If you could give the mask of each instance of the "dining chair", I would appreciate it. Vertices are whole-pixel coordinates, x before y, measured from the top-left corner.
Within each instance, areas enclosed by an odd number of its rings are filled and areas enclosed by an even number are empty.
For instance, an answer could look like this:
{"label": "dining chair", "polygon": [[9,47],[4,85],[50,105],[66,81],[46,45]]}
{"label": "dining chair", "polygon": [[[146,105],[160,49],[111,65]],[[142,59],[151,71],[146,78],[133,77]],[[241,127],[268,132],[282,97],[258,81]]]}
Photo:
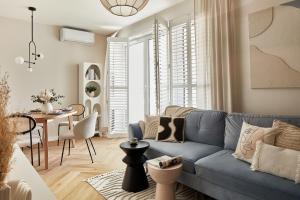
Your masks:
{"label": "dining chair", "polygon": [[[85,108],[85,106],[81,104],[72,104],[67,107],[71,107],[73,110],[77,111],[76,114],[75,114],[71,116],[77,117],[77,120],[73,120],[73,126],[77,124],[79,121],[81,116],[82,117],[84,118]],[[59,147],[59,141],[60,129],[62,126],[66,126],[69,127],[70,125],[69,126],[69,121],[62,121],[64,122],[60,122],[58,126],[58,137],[57,144]]]}
{"label": "dining chair", "polygon": [[40,167],[40,147],[41,137],[36,134],[33,134],[36,129],[36,121],[30,116],[22,114],[13,114],[15,115],[10,115],[8,119],[9,121],[10,128],[16,132],[17,134],[16,138],[16,142],[22,149],[29,146],[31,150],[31,163],[33,166],[33,145],[36,144],[38,145],[38,164]]}
{"label": "dining chair", "polygon": [[65,145],[65,141],[66,143],[67,139],[69,144],[68,155],[70,155],[70,144],[71,140],[76,139],[84,139],[87,146],[92,163],[94,162],[93,159],[88,142],[89,140],[96,156],[96,152],[92,141],[92,137],[94,136],[95,132],[96,122],[98,114],[97,112],[94,112],[80,121],[74,126],[73,130],[69,130],[68,132],[62,133],[58,138],[64,141],[62,150],[61,159],[60,165],[62,165],[63,158]]}
{"label": "dining chair", "polygon": [[43,147],[43,125],[41,124],[37,124],[36,127],[33,132],[37,131],[38,134],[40,139],[41,146]]}

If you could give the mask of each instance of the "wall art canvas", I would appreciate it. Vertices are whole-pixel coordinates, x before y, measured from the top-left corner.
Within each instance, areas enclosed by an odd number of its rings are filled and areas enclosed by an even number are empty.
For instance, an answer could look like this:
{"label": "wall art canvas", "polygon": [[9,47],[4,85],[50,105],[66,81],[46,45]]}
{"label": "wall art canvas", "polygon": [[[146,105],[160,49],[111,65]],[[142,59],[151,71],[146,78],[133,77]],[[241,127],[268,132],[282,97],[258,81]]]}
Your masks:
{"label": "wall art canvas", "polygon": [[295,0],[290,2],[249,14],[249,26],[250,48],[251,80],[251,88],[300,88],[300,0]]}

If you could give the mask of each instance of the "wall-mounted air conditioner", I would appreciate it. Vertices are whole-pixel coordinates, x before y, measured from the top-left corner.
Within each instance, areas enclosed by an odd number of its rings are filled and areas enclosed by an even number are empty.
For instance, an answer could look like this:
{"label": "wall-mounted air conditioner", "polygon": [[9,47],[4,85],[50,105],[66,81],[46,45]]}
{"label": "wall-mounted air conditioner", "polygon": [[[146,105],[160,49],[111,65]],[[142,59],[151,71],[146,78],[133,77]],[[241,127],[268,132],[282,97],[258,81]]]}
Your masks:
{"label": "wall-mounted air conditioner", "polygon": [[94,44],[95,40],[95,34],[90,32],[79,30],[67,28],[61,28],[60,31],[60,41],[67,41],[83,43],[88,44]]}

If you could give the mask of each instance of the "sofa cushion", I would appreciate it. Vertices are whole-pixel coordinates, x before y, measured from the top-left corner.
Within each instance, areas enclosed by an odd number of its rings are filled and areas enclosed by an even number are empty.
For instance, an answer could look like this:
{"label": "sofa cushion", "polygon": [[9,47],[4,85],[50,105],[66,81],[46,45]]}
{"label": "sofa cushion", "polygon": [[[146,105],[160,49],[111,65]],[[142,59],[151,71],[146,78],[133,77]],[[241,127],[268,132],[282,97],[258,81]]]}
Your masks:
{"label": "sofa cushion", "polygon": [[183,170],[188,172],[191,173],[195,173],[194,164],[197,160],[204,157],[212,154],[218,151],[222,150],[222,148],[216,146],[187,141],[183,143],[162,142],[148,139],[144,141],[146,141],[150,143],[150,147],[149,148],[146,152],[146,157],[147,155],[148,159],[152,159],[163,155],[176,156],[181,155],[183,158]]}
{"label": "sofa cushion", "polygon": [[300,199],[300,185],[296,184],[292,181],[279,177],[265,173],[261,172],[254,172],[250,169],[250,165],[247,163],[236,159],[231,155],[233,152],[229,150],[223,150],[216,153],[206,157],[199,160],[195,163],[195,167],[196,173],[199,177],[225,188],[251,197],[254,199],[270,199],[274,200],[281,199]]}
{"label": "sofa cushion", "polygon": [[185,140],[186,140],[203,143],[206,144],[218,146],[223,148],[224,144],[224,138],[225,120],[226,114],[225,112],[217,111],[213,111],[202,110],[198,111],[194,111],[189,114],[186,118],[185,127]]}
{"label": "sofa cushion", "polygon": [[272,127],[273,121],[273,120],[277,119],[291,124],[296,126],[300,126],[300,116],[287,116],[265,115],[246,114],[238,113],[232,113],[227,115],[226,120],[225,134],[224,149],[233,150],[235,150],[238,142],[243,122],[244,121],[252,125],[263,127]]}

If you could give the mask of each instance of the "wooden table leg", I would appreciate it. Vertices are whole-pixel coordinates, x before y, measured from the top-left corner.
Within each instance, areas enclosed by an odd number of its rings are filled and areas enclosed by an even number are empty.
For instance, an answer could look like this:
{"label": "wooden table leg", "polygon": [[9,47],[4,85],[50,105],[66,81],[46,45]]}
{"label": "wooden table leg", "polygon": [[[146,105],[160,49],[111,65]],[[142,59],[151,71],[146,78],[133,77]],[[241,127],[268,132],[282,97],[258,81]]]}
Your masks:
{"label": "wooden table leg", "polygon": [[[69,117],[68,115],[69,126],[69,130],[72,131],[73,129],[73,117],[71,114]],[[73,149],[75,146],[75,139],[72,140],[72,145],[71,145]]]}
{"label": "wooden table leg", "polygon": [[46,119],[43,123],[43,138],[44,142],[43,140],[44,155],[45,165],[45,169],[48,169],[48,124]]}

